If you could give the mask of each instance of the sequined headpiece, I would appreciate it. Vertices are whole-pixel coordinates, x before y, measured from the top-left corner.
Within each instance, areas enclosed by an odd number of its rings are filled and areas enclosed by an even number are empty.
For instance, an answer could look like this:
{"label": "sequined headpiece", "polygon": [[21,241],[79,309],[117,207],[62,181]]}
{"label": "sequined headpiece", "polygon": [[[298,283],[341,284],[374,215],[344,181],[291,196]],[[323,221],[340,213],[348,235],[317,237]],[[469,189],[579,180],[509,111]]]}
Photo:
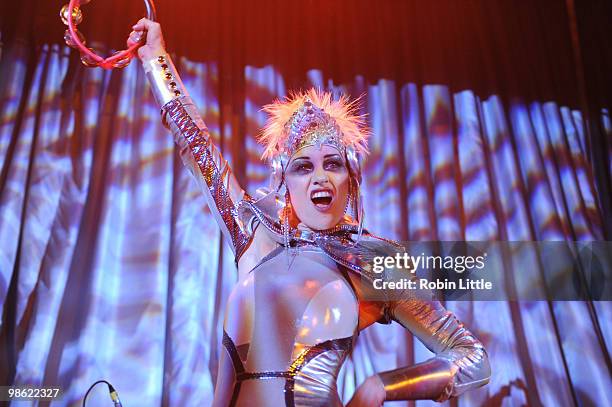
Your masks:
{"label": "sequined headpiece", "polygon": [[349,153],[347,149],[363,154],[367,153],[367,138],[369,134],[365,122],[364,116],[356,114],[357,106],[357,101],[349,102],[348,97],[343,96],[338,100],[333,100],[330,92],[324,92],[313,88],[305,92],[293,94],[284,100],[264,106],[263,110],[270,115],[269,119],[259,139],[265,148],[262,158],[273,160],[282,156],[288,160],[296,151],[306,146],[328,144],[338,149],[343,155]]}
{"label": "sequined headpiece", "polygon": [[345,146],[341,143],[342,134],[337,124],[330,116],[312,102],[310,98],[306,97],[304,103],[292,116],[286,124],[284,130],[288,136],[286,144],[283,147],[289,156],[293,155],[297,151],[303,147],[309,145],[316,145],[320,147],[323,144],[328,144],[333,146],[343,153],[345,152]]}

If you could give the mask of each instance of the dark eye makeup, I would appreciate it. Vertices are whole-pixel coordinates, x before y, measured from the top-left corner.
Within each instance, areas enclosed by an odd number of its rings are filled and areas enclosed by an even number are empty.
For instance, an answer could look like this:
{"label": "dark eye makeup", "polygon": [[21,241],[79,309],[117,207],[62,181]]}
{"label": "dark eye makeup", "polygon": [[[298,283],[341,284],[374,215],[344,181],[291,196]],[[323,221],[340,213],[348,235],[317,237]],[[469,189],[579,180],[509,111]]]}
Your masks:
{"label": "dark eye makeup", "polygon": [[[289,169],[290,172],[298,174],[306,174],[314,169],[314,165],[309,157],[299,157],[294,160],[290,166]],[[336,155],[333,155],[324,157],[323,166],[324,170],[333,171],[339,170],[345,168],[344,162],[340,156]]]}
{"label": "dark eye makeup", "polygon": [[344,164],[342,160],[338,157],[333,157],[335,158],[326,159],[324,162],[324,168],[330,170],[335,170],[339,169],[344,168]]}
{"label": "dark eye makeup", "polygon": [[305,174],[312,170],[313,169],[313,165],[312,164],[309,160],[305,159],[297,159],[291,164],[290,168],[290,172],[300,174]]}

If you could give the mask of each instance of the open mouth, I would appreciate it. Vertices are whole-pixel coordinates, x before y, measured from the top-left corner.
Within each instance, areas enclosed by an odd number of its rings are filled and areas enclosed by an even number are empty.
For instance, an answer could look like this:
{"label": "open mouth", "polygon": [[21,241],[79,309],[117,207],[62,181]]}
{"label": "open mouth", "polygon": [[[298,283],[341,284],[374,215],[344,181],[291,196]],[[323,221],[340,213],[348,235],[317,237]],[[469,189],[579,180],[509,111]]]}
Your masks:
{"label": "open mouth", "polygon": [[311,193],[311,199],[314,205],[319,209],[328,209],[332,202],[333,198],[333,194],[331,190],[325,189],[323,190],[316,190]]}

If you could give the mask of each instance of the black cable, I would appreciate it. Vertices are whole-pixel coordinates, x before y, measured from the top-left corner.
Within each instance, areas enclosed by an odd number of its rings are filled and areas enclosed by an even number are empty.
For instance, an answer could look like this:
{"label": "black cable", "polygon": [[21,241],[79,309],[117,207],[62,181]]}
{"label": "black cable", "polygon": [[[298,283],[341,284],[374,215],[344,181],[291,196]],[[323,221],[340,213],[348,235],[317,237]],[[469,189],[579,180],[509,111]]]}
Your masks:
{"label": "black cable", "polygon": [[82,405],[82,407],[85,407],[86,400],[88,395],[93,388],[98,384],[101,383],[105,383],[107,384],[109,389],[109,393],[111,394],[111,400],[112,398],[114,403],[114,399],[113,394],[114,392],[116,397],[116,392],[112,384],[105,380],[98,380],[91,385],[85,394]]}

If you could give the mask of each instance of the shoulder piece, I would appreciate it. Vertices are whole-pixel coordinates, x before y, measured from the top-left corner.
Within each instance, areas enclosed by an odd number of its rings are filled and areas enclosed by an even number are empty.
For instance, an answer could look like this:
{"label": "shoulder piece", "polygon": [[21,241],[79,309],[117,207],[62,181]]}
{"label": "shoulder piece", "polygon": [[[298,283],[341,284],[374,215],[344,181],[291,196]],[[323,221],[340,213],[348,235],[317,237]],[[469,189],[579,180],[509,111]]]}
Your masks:
{"label": "shoulder piece", "polygon": [[[398,253],[405,251],[403,246],[394,241],[376,236],[365,230],[358,240],[353,237],[357,235],[359,227],[353,220],[347,217],[338,225],[331,229],[324,231],[316,231],[301,229],[293,229],[290,238],[290,242],[297,244],[301,242],[313,243],[320,247],[324,253],[337,263],[371,282],[377,278],[384,278],[386,272],[376,274],[372,268],[375,257],[386,256],[394,256]],[[283,209],[283,203],[276,198],[275,193],[261,188],[257,192],[258,200],[246,199],[239,202],[237,209],[238,215],[242,220],[243,224],[248,225],[248,229],[252,231],[256,222],[261,223],[271,234],[274,240],[284,246],[284,239],[278,214]]]}

